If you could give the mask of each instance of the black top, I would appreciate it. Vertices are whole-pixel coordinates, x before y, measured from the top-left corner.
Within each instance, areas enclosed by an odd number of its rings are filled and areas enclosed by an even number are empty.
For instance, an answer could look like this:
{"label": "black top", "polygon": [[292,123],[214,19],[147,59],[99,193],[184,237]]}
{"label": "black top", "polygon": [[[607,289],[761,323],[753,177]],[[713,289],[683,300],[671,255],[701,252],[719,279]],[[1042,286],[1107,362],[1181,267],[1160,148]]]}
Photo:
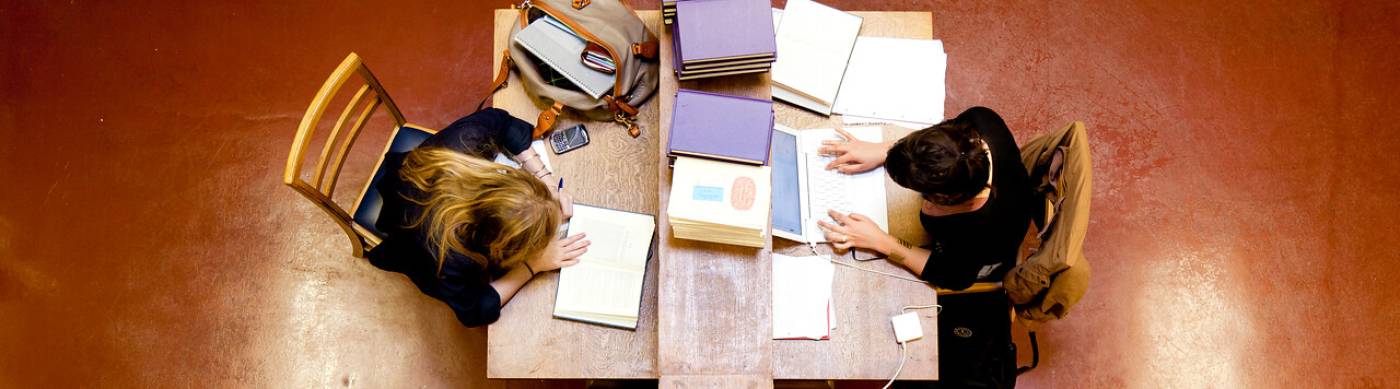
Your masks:
{"label": "black top", "polygon": [[[385,202],[375,227],[387,234],[383,242],[368,253],[371,264],[383,270],[403,273],[424,293],[442,301],[451,307],[462,324],[471,327],[489,324],[498,319],[501,307],[500,296],[489,282],[502,273],[502,269],[485,269],[467,257],[449,251],[439,275],[436,252],[422,228],[408,228],[422,213],[422,207],[405,199],[426,197],[412,185],[404,183],[397,174],[407,154],[391,152],[385,155],[382,169],[393,174],[385,174],[376,186]],[[490,108],[460,119],[424,141],[419,147],[442,147],[490,160],[500,151],[515,155],[529,148],[533,126],[500,109]]]}
{"label": "black top", "polygon": [[963,289],[980,280],[999,280],[1014,266],[1019,249],[1027,230],[1030,219],[1031,188],[1027,172],[1020,159],[1020,152],[1013,135],[999,115],[986,107],[973,107],[951,121],[969,121],[990,147],[992,159],[992,194],[982,208],[975,211],[938,217],[932,217],[921,213],[920,222],[931,237],[930,255],[920,277],[937,286],[957,290]]}

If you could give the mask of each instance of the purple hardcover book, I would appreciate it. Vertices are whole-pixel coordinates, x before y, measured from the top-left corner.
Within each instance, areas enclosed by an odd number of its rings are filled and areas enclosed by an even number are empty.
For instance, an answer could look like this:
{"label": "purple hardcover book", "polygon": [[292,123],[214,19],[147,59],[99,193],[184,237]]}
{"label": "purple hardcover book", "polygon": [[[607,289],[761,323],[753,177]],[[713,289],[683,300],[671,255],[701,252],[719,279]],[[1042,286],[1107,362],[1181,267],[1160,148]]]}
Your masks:
{"label": "purple hardcover book", "polygon": [[671,27],[672,34],[673,68],[676,75],[678,77],[682,74],[681,49],[682,44],[681,43],[680,29],[673,24]]}
{"label": "purple hardcover book", "polygon": [[672,117],[668,148],[668,156],[682,155],[708,158],[764,166],[768,160],[774,116],[772,101],[745,97],[681,89],[677,93]]}
{"label": "purple hardcover book", "polygon": [[677,3],[676,36],[686,36],[681,53],[682,60],[677,66],[690,63],[771,56],[776,55],[776,46],[770,2],[766,0],[692,0]]}

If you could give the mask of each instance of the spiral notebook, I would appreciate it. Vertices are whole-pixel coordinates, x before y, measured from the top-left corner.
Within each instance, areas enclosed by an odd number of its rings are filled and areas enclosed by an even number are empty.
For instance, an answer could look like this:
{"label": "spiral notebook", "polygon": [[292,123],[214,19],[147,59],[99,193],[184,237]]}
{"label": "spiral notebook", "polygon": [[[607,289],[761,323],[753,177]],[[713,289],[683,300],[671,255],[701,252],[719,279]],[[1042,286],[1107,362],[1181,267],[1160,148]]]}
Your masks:
{"label": "spiral notebook", "polygon": [[516,34],[514,42],[558,72],[581,90],[594,98],[599,98],[613,87],[614,81],[613,75],[591,69],[584,65],[582,58],[586,47],[586,42],[563,24],[546,16],[538,19]]}

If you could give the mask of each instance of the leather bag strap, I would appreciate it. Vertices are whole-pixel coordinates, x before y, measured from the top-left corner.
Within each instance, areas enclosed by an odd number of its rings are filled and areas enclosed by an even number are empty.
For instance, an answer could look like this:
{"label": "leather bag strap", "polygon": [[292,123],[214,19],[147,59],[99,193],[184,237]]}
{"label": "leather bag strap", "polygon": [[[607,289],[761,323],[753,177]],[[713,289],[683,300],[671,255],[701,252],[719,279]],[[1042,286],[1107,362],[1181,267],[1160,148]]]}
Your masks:
{"label": "leather bag strap", "polygon": [[631,51],[634,56],[646,60],[653,61],[657,59],[659,48],[659,43],[656,38],[651,37],[646,41],[632,44]]}
{"label": "leather bag strap", "polygon": [[562,111],[564,106],[561,102],[555,101],[551,107],[541,112],[537,119],[536,124],[532,133],[532,139],[539,139],[545,133],[553,129],[559,115]]}
{"label": "leather bag strap", "polygon": [[498,73],[492,82],[487,94],[481,99],[475,111],[479,111],[484,107],[484,103],[493,96],[494,93],[507,85],[511,66],[513,62],[511,58],[509,50],[504,50]]}

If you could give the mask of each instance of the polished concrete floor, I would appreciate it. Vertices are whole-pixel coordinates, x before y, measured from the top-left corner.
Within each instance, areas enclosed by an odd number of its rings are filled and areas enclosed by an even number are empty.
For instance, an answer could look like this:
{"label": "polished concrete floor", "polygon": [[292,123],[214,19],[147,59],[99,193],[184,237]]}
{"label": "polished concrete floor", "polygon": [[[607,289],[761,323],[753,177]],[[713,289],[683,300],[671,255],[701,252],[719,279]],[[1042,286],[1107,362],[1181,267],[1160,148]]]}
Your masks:
{"label": "polished concrete floor", "polygon": [[[490,67],[490,11],[506,1],[346,6],[331,2],[209,2],[19,2],[0,3],[0,268],[0,387],[142,386],[367,387],[511,387],[580,386],[581,382],[491,381],[484,379],[484,330],[460,328],[446,307],[418,294],[401,276],[381,272],[350,256],[346,237],[316,209],[278,181],[294,129],[321,81],[349,51],[361,53],[412,121],[437,128],[467,112],[484,92]],[[1022,378],[1025,387],[1276,387],[1375,388],[1400,386],[1400,306],[1397,302],[1400,168],[1400,5],[1392,1],[1216,1],[954,2],[830,0],[844,10],[932,10],[935,30],[950,54],[947,112],[982,104],[1000,111],[1020,138],[1078,119],[1088,123],[1095,161],[1094,208],[1086,250],[1095,266],[1092,288],[1070,317],[1043,328],[1043,366]],[[368,147],[351,159],[347,174],[362,174],[376,151]]]}

